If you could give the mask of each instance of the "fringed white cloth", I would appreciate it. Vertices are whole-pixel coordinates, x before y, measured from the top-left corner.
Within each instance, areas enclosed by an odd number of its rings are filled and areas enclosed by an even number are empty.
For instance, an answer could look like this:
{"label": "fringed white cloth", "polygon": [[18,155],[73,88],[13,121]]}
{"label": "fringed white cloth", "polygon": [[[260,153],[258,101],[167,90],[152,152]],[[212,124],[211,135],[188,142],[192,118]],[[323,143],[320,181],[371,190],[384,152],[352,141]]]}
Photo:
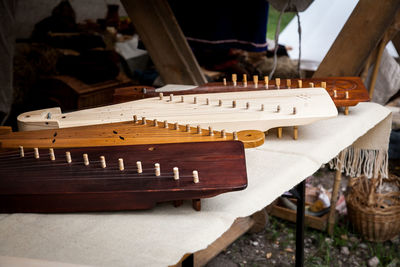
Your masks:
{"label": "fringed white cloth", "polygon": [[330,167],[336,170],[340,168],[342,172],[351,177],[365,176],[368,178],[375,178],[379,177],[384,178],[388,178],[388,149],[391,127],[392,116],[390,114],[388,117],[379,123],[365,134],[365,135],[356,140],[352,145],[346,148],[337,156],[329,162]]}
{"label": "fringed white cloth", "polygon": [[363,175],[369,178],[375,177],[379,176],[383,178],[388,178],[388,150],[371,150],[349,147],[342,151],[343,155],[343,163],[338,156],[333,159],[329,162],[330,168],[336,170],[340,168],[342,172],[351,177],[358,177]]}

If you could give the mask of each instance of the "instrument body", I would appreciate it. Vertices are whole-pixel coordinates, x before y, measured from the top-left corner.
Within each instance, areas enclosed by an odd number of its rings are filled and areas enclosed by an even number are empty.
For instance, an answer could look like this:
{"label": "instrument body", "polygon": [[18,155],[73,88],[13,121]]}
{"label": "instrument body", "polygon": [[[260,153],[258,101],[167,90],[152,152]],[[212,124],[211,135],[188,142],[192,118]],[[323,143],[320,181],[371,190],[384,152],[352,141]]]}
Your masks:
{"label": "instrument body", "polygon": [[[196,87],[192,86],[180,87],[176,86],[176,88],[183,88],[177,90],[170,86],[160,89],[136,86],[120,88],[116,89],[113,97],[114,103],[119,103],[151,97],[156,97],[161,91],[165,94],[172,93],[176,95],[211,93],[248,91],[259,90],[278,90],[275,79],[268,82],[268,87],[266,87],[264,82],[259,81],[256,86],[254,82],[247,82],[246,85],[239,81],[236,86],[231,82],[227,82],[225,86],[222,82],[208,83],[204,85]],[[359,77],[327,77],[325,78],[289,79],[291,86],[287,87],[287,81],[282,80],[282,81],[278,89],[299,88],[298,84],[299,80],[302,82],[303,87],[309,87],[310,83],[313,83],[315,87],[323,87],[321,83],[326,82],[326,89],[337,107],[348,107],[357,105],[360,102],[365,102],[370,100],[368,91]],[[346,97],[345,91],[349,92],[348,99]],[[336,98],[334,92],[336,89]]]}
{"label": "instrument body", "polygon": [[114,122],[131,121],[134,114],[139,118],[144,117],[151,120],[155,119],[162,123],[165,119],[170,123],[188,124],[194,126],[198,125],[202,128],[211,127],[218,131],[225,130],[229,132],[245,130],[253,130],[266,131],[272,128],[279,127],[305,125],[318,120],[332,118],[337,116],[337,109],[325,89],[321,88],[302,88],[298,89],[264,90],[185,95],[183,99],[179,96],[165,96],[161,99],[156,97],[96,108],[62,114],[60,109],[54,108],[24,113],[18,116],[19,130],[27,130],[50,129],[110,123]]}
{"label": "instrument body", "polygon": [[[50,160],[47,154],[49,150],[39,149],[40,158],[34,158],[32,151],[25,149],[25,157],[20,157],[18,153],[4,152],[0,153],[0,212],[75,212],[149,209],[159,202],[206,198],[230,191],[243,190],[247,185],[246,165],[242,142],[234,141],[223,142],[146,145],[55,149],[55,161]],[[161,167],[161,176],[155,176],[154,171],[154,163],[159,163]],[[172,171],[174,167],[179,167],[180,180],[174,180],[174,175]],[[199,183],[193,183],[192,170],[197,170],[199,175]],[[117,163],[119,158],[124,158],[124,171],[119,170]],[[136,161],[141,161],[143,165],[143,173],[137,173]],[[107,166],[102,168],[98,160],[100,156],[105,156]],[[71,153],[72,163],[67,163],[64,154],[67,150]],[[85,166],[82,160],[82,153],[87,154],[90,164]]]}
{"label": "instrument body", "polygon": [[[201,129],[201,133],[199,133],[197,127],[190,127],[188,132],[184,125],[168,124],[166,128],[164,123],[158,123],[154,126],[154,121],[146,120],[146,124],[141,120],[136,122],[130,121],[86,126],[39,130],[16,132],[11,132],[11,127],[8,131],[0,132],[0,148],[17,148],[20,146],[27,148],[33,148],[37,147],[44,148],[61,148],[76,147],[99,146],[115,146],[128,145],[151,144],[177,143],[200,142],[229,141],[234,140],[233,134],[226,132],[223,137],[220,131],[211,130],[211,135],[209,129]],[[256,147],[263,144],[265,139],[265,133],[258,131],[248,130],[246,131],[241,131],[237,133],[238,140],[242,141],[246,148]]]}

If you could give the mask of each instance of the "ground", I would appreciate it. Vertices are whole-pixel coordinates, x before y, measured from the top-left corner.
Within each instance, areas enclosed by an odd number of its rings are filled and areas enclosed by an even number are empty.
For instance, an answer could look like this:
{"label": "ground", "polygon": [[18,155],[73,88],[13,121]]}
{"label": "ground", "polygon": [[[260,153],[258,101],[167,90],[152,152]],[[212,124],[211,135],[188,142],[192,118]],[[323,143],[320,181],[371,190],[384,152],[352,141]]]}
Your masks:
{"label": "ground", "polygon": [[[400,235],[390,240],[383,243],[376,243],[365,241],[352,227],[346,216],[342,215],[335,227],[333,236],[331,237],[324,232],[307,228],[305,234],[305,266],[390,266],[388,267],[400,266]],[[295,260],[295,224],[270,216],[269,222],[263,231],[256,233],[243,235],[215,258],[207,264],[208,267],[233,266],[294,266]],[[318,171],[309,181],[314,185],[322,184],[327,188],[332,188],[334,177],[334,172],[325,167]],[[346,191],[347,177],[343,177],[341,189]]]}

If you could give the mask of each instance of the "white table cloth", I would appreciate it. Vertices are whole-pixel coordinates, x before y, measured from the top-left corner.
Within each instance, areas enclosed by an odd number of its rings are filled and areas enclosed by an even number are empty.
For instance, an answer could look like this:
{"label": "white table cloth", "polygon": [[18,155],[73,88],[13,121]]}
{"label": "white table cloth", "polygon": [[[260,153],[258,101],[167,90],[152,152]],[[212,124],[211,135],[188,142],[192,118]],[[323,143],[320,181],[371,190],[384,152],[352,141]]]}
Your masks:
{"label": "white table cloth", "polygon": [[[189,201],[177,209],[168,204],[158,205],[154,210],[125,212],[66,214],[0,214],[0,256],[31,258],[67,263],[100,266],[165,266],[177,263],[185,253],[194,252],[205,248],[225,232],[232,224],[236,218],[248,216],[270,204],[276,198],[318,170],[322,164],[326,163],[363,135],[373,139],[379,129],[390,127],[390,110],[373,103],[361,103],[352,109],[347,117],[341,114],[336,118],[315,123],[311,125],[299,127],[299,140],[292,140],[292,133],[285,129],[283,139],[277,139],[273,129],[267,136],[265,144],[260,147],[246,150],[246,157],[248,177],[248,188],[242,191],[223,194],[213,198],[202,200],[202,211],[194,212]],[[6,262],[10,258],[0,257],[0,262]]]}

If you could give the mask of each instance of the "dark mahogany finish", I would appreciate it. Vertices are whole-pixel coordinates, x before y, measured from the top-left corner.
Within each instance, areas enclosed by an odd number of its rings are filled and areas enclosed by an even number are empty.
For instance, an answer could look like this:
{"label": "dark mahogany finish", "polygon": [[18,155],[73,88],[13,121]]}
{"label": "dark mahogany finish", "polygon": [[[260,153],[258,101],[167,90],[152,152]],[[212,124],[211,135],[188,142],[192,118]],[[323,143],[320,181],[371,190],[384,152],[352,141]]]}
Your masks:
{"label": "dark mahogany finish", "polygon": [[[354,106],[360,102],[370,101],[368,92],[364,85],[359,77],[328,77],[326,78],[316,78],[302,79],[302,87],[309,87],[309,83],[314,83],[314,87],[321,87],[321,82],[326,82],[327,86],[326,89],[337,107],[343,107]],[[244,87],[242,82],[238,82],[235,87],[230,81],[225,85],[222,83],[209,83],[191,90],[172,92],[175,95],[210,93],[245,91],[262,90],[266,89],[263,81],[259,81],[257,89],[252,82],[248,82]],[[154,88],[145,88],[141,89],[137,87],[127,87],[116,89],[113,97],[114,103],[119,103],[150,97],[158,96]],[[275,80],[271,80],[269,83],[268,90],[276,90]],[[291,88],[298,88],[298,79],[291,79]],[[281,82],[280,89],[287,89],[286,80],[282,78]],[[349,91],[349,97],[347,100],[345,96],[345,91]],[[334,90],[337,90],[337,97],[334,97]],[[168,92],[164,92],[164,95],[168,95]]]}
{"label": "dark mahogany finish", "polygon": [[[243,143],[237,141],[218,142],[122,146],[61,149],[55,149],[56,161],[50,161],[48,149],[40,149],[40,159],[34,158],[32,149],[25,149],[25,157],[19,157],[18,151],[0,153],[0,212],[70,212],[105,211],[147,209],[152,208],[158,202],[200,199],[217,195],[225,192],[245,189],[247,185],[247,178]],[[192,176],[192,170],[198,170],[200,183],[194,184]],[[173,167],[179,167],[180,178],[178,181],[173,180]],[[154,172],[154,163],[160,163],[161,169],[161,176],[157,177]],[[124,158],[125,171],[120,171],[118,167],[118,158]],[[103,155],[106,159],[107,168],[102,169],[98,158]],[[136,161],[142,161],[143,174],[137,174]],[[65,151],[71,151],[72,164],[66,163]],[[84,153],[88,154],[90,164],[85,166],[82,159]]]}

